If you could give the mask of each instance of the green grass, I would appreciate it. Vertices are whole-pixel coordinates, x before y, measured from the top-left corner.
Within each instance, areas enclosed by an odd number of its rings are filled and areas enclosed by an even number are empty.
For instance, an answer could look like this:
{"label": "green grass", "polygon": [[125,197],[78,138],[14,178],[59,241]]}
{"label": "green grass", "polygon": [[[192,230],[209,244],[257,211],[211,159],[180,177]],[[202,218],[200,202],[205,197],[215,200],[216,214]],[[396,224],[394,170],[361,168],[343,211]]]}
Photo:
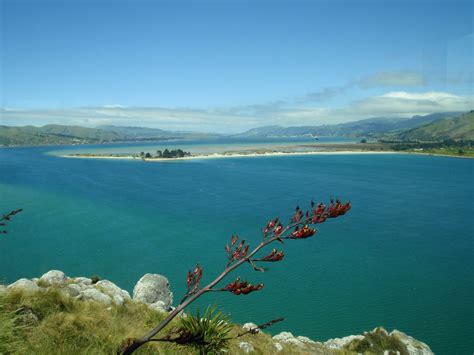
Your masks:
{"label": "green grass", "polygon": [[468,147],[454,147],[450,148],[437,148],[429,149],[429,148],[421,150],[411,150],[407,151],[410,152],[420,154],[426,154],[445,155],[449,156],[468,157],[474,157],[474,148]]}
{"label": "green grass", "polygon": [[[134,338],[142,336],[155,326],[164,318],[165,314],[154,311],[145,305],[128,301],[124,306],[106,306],[95,302],[79,301],[64,295],[57,289],[50,287],[46,292],[30,293],[14,290],[0,296],[0,354],[115,354],[121,343],[128,338]],[[229,354],[242,354],[238,345],[242,340],[251,343],[255,348],[255,354],[270,354],[275,352],[271,336],[267,334],[249,334],[235,339],[236,335],[243,330],[239,325],[231,324],[228,336],[233,338],[227,343]],[[199,354],[199,348],[164,342],[154,342],[145,345],[138,350],[136,354]],[[180,318],[175,318],[158,336],[164,336],[183,325]],[[282,344],[284,348],[283,354],[303,354],[303,350]],[[17,313],[25,312],[34,314],[33,321],[27,321]]]}
{"label": "green grass", "polygon": [[[126,338],[137,338],[142,336],[159,323],[167,315],[154,311],[145,305],[128,301],[122,306],[109,306],[89,301],[80,301],[65,295],[57,288],[51,286],[45,291],[33,293],[10,289],[7,293],[0,293],[0,354],[114,354]],[[173,340],[184,328],[197,339],[204,339],[206,344],[213,340],[216,346],[206,348],[194,343],[183,345],[167,342],[151,342],[141,347],[135,354],[217,354],[223,349],[230,354],[244,354],[239,347],[239,342],[248,342],[255,348],[254,355],[272,354],[276,352],[271,336],[262,332],[255,334],[247,334],[237,337],[243,331],[240,325],[230,323],[226,317],[214,311],[207,311],[203,318],[199,315],[183,318],[177,317],[157,336],[161,338],[170,335]],[[283,347],[282,355],[319,354],[375,354],[387,349],[406,354],[406,350],[398,340],[381,332],[369,333],[364,340],[353,341],[346,350],[331,350],[318,343],[302,348],[280,342]]]}

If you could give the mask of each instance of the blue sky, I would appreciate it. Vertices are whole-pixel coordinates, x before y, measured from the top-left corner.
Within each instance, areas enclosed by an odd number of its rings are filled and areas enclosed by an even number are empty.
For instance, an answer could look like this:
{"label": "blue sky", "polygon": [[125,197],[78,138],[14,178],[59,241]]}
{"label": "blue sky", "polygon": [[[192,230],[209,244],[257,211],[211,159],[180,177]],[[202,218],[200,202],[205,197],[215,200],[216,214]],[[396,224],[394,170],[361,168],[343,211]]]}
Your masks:
{"label": "blue sky", "polygon": [[95,126],[102,124],[137,125],[165,128],[233,132],[267,124],[299,125],[336,123],[377,116],[405,116],[445,111],[472,109],[474,73],[473,54],[473,32],[474,6],[472,1],[355,1],[115,1],[107,0],[85,1],[1,0],[1,32],[0,123],[15,125],[57,123]]}

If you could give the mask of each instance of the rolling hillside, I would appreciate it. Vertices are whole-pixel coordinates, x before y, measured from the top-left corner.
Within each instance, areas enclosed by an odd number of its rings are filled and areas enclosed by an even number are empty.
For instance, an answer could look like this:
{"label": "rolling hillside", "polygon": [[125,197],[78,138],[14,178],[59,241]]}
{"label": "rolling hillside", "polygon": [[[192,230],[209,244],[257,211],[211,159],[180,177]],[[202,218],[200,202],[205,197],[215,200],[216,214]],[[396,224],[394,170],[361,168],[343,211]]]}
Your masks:
{"label": "rolling hillside", "polygon": [[396,132],[421,126],[444,118],[457,116],[461,114],[460,112],[448,112],[444,113],[438,113],[422,116],[414,116],[411,118],[385,118],[387,117],[371,118],[347,123],[332,125],[284,127],[275,125],[256,128],[247,131],[234,136],[238,137],[266,138],[279,137],[294,137],[317,136],[343,136],[356,137],[375,136],[392,132]]}
{"label": "rolling hillside", "polygon": [[417,141],[441,141],[449,139],[458,140],[474,140],[474,111],[471,111],[458,117],[441,119],[426,125],[405,131],[398,134],[398,138],[402,140]]}

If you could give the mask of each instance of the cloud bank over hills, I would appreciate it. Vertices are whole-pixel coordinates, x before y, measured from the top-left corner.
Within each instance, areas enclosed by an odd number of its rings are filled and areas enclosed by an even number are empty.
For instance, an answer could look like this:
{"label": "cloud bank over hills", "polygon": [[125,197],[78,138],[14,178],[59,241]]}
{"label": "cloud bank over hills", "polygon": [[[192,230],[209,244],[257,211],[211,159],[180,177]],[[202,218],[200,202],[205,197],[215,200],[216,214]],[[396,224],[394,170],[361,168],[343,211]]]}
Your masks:
{"label": "cloud bank over hills", "polygon": [[[264,104],[248,105],[232,107],[193,108],[169,107],[129,107],[118,104],[73,108],[37,109],[23,109],[1,108],[0,113],[0,123],[6,125],[29,125],[60,124],[89,126],[114,125],[140,126],[176,130],[203,131],[225,133],[233,133],[260,126],[270,125],[293,126],[332,124],[348,122],[370,117],[408,117],[439,112],[458,111],[468,111],[474,108],[474,97],[443,92],[428,91],[424,92],[390,91],[383,94],[371,96],[350,102],[348,105],[340,107],[328,105],[304,103],[300,100],[286,101],[277,101]],[[379,74],[367,79],[371,81],[382,81],[401,80],[405,82],[416,82],[416,77],[406,76],[395,79],[388,75]]]}

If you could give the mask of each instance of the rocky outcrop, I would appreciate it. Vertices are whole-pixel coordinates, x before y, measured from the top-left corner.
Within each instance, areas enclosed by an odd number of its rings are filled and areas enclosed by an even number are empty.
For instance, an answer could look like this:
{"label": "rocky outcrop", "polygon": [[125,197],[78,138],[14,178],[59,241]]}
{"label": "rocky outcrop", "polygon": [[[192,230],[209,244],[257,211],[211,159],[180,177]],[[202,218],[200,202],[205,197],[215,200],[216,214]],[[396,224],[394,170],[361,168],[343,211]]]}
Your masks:
{"label": "rocky outcrop", "polygon": [[147,304],[154,309],[159,310],[170,311],[173,300],[173,294],[170,289],[168,279],[162,275],[156,274],[145,274],[136,284],[133,291],[133,301],[140,302]]}
{"label": "rocky outcrop", "polygon": [[379,327],[369,332],[364,332],[363,335],[353,335],[342,338],[330,339],[322,344],[328,348],[338,350],[347,350],[354,351],[358,353],[363,353],[367,350],[378,352],[385,354],[429,355],[433,355],[433,353],[427,345],[397,330],[388,333],[383,327]]}
{"label": "rocky outcrop", "polygon": [[255,333],[259,333],[260,331],[260,330],[256,324],[249,322],[250,323],[245,323],[242,327],[243,330],[247,331],[251,331],[251,330]]}
{"label": "rocky outcrop", "polygon": [[[132,299],[129,293],[109,280],[94,280],[84,277],[69,277],[59,270],[50,270],[39,278],[31,279],[22,278],[7,286],[0,285],[0,296],[5,293],[20,290],[28,292],[44,292],[50,288],[58,290],[63,294],[81,301],[102,303],[108,307],[114,306],[125,306],[130,302],[136,302],[145,304],[153,310],[164,312],[172,310],[173,295],[167,278],[158,274],[145,274],[135,285]],[[360,335],[351,335],[346,337],[330,339],[324,342],[317,342],[305,336],[295,336],[289,332],[282,332],[273,336],[271,345],[274,353],[285,352],[285,351],[308,354],[337,354],[341,353],[360,354],[368,352],[387,355],[398,355],[402,354],[415,355],[434,355],[428,345],[395,329],[390,333],[380,327]],[[23,324],[34,324],[38,322],[38,317],[27,306],[17,310],[17,315]],[[240,341],[239,346],[242,353],[260,352],[257,342],[253,344],[247,341]],[[258,327],[253,323],[245,323],[242,328],[245,332]]]}
{"label": "rocky outcrop", "polygon": [[239,348],[242,349],[243,352],[247,354],[255,351],[254,346],[248,342],[240,342],[239,344]]}
{"label": "rocky outcrop", "polygon": [[398,340],[406,346],[407,350],[410,355],[432,355],[433,353],[427,344],[417,340],[410,336],[409,336],[402,332],[397,330],[393,330],[389,335]]}
{"label": "rocky outcrop", "polygon": [[331,349],[343,349],[354,341],[361,340],[365,339],[363,335],[351,335],[342,338],[338,338],[330,339],[323,343],[325,346]]}
{"label": "rocky outcrop", "polygon": [[[99,302],[109,306],[113,304],[120,306],[132,300],[128,291],[122,289],[112,282],[108,280],[101,280],[95,283],[90,278],[84,277],[68,277],[62,271],[56,270],[51,270],[42,275],[40,278],[28,279],[24,278],[20,279],[6,287],[2,286],[0,292],[6,292],[9,290],[21,290],[29,292],[37,292],[44,291],[50,288],[58,289],[66,295],[77,299],[78,300]],[[169,287],[169,282],[165,277],[155,274],[148,274],[141,278],[135,287],[136,293],[136,301],[144,303],[150,306],[150,308],[160,311],[166,311],[170,309],[172,302],[172,294]]]}
{"label": "rocky outcrop", "polygon": [[22,278],[11,284],[6,288],[11,289],[17,289],[24,290],[28,292],[35,292],[40,290],[41,289],[34,281],[24,278]]}
{"label": "rocky outcrop", "polygon": [[63,285],[66,283],[67,279],[66,275],[61,271],[57,270],[51,270],[44,274],[40,277],[39,282],[44,284],[45,285]]}

